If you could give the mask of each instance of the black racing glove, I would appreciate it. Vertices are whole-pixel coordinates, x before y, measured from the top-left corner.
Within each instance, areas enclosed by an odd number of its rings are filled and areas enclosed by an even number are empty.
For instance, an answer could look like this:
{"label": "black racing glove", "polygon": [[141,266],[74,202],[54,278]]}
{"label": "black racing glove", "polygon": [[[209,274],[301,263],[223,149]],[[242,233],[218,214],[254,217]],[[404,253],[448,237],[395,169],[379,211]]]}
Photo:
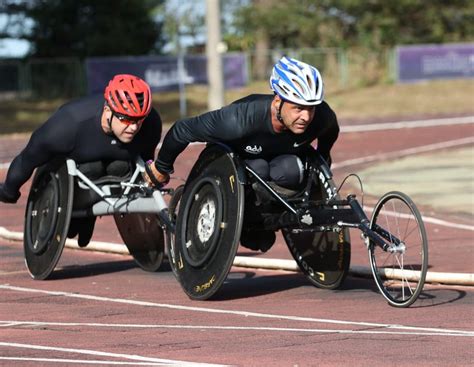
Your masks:
{"label": "black racing glove", "polygon": [[13,195],[6,191],[5,189],[5,185],[2,183],[0,183],[0,202],[9,203],[11,203],[12,204],[17,202],[21,194],[18,191],[17,193]]}

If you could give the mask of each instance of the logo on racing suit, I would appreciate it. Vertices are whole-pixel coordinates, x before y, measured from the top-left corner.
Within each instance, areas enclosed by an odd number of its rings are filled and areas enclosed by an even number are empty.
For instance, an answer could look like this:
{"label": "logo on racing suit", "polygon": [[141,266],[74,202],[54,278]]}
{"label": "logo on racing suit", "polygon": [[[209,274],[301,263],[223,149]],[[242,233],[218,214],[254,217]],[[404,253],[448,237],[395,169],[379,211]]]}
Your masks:
{"label": "logo on racing suit", "polygon": [[299,142],[294,142],[293,147],[296,148],[297,148],[308,143],[310,141],[306,140],[305,141],[298,143]]}
{"label": "logo on racing suit", "polygon": [[245,147],[245,151],[248,153],[253,154],[260,154],[262,151],[262,147],[260,146],[254,145],[253,147],[249,145]]}

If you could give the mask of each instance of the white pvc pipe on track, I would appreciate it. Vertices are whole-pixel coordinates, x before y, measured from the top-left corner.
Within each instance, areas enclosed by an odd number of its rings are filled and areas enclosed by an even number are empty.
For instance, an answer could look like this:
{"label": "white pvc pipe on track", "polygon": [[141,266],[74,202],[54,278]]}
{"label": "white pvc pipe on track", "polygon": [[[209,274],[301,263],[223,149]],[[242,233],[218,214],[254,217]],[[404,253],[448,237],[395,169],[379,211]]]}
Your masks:
{"label": "white pvc pipe on track", "polygon": [[[294,260],[263,258],[255,258],[236,256],[233,264],[238,267],[260,269],[300,272],[298,265]],[[436,272],[428,271],[426,278],[425,283],[436,283],[450,285],[459,285],[474,286],[474,274],[470,273],[458,273]],[[64,245],[68,248],[126,255],[130,255],[125,245],[112,243],[93,241],[83,248],[79,247],[76,240],[68,239]],[[0,227],[0,238],[16,242],[23,241],[23,233],[10,231],[4,227]],[[372,273],[370,267],[358,266],[351,266],[348,274],[361,277],[372,277]],[[391,279],[400,279],[400,271],[396,272],[390,269],[385,275]],[[410,272],[410,277],[416,278],[420,272]]]}

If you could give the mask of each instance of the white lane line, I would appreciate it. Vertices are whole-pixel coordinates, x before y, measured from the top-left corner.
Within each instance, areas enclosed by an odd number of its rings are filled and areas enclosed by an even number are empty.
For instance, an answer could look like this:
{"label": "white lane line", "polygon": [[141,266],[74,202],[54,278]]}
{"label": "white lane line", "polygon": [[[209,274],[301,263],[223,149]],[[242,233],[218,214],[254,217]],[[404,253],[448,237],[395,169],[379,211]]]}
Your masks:
{"label": "white lane line", "polygon": [[429,217],[423,216],[423,220],[425,223],[429,223],[437,225],[449,227],[458,229],[462,229],[472,231],[474,231],[474,226],[454,223],[431,217]]}
{"label": "white lane line", "polygon": [[465,333],[455,332],[417,332],[411,331],[375,330],[333,329],[299,328],[277,327],[238,326],[204,325],[188,325],[156,324],[152,325],[148,324],[121,324],[99,323],[51,322],[23,321],[14,321],[6,320],[0,322],[0,327],[9,328],[11,327],[64,326],[69,328],[74,327],[109,328],[136,329],[174,329],[197,330],[249,331],[266,331],[306,333],[320,333],[343,334],[382,334],[405,335],[430,336],[453,336],[474,337],[474,332]]}
{"label": "white lane line", "polygon": [[448,141],[426,145],[405,149],[403,150],[385,153],[381,153],[369,156],[333,163],[331,167],[333,170],[338,169],[344,167],[367,163],[375,161],[380,161],[388,159],[399,158],[403,156],[429,152],[441,149],[448,148],[465,145],[472,144],[474,143],[474,137],[468,137],[464,138]]}
{"label": "white lane line", "polygon": [[[460,229],[471,231],[474,231],[474,226],[465,224],[461,224],[450,222],[443,220],[423,215],[422,216],[424,223],[429,223],[437,225]],[[403,218],[409,218],[413,215],[409,214],[402,214],[393,212],[385,211],[386,214],[392,216]],[[363,209],[369,212],[373,212],[374,208],[375,207],[365,206],[365,204]],[[0,235],[1,233],[1,227],[0,228]]]}
{"label": "white lane line", "polygon": [[120,358],[137,361],[149,362],[158,363],[162,365],[197,366],[224,366],[222,365],[211,364],[203,363],[198,363],[165,359],[147,357],[136,355],[131,355],[127,354],[103,352],[99,351],[85,349],[67,348],[46,346],[29,344],[18,343],[0,342],[0,346],[16,348],[51,351],[70,353],[82,354],[107,357]]}
{"label": "white lane line", "polygon": [[[125,362],[105,360],[89,360],[77,359],[77,360],[57,358],[39,358],[17,357],[4,357],[0,356],[0,360],[15,361],[38,362],[58,363],[75,364],[79,364],[108,365],[118,365],[141,366],[168,366],[170,365],[167,363],[138,362]],[[180,363],[179,366],[183,366]]]}
{"label": "white lane line", "polygon": [[438,119],[420,120],[407,121],[391,122],[378,123],[370,124],[364,124],[348,126],[341,126],[341,132],[345,133],[356,132],[376,131],[381,130],[388,130],[408,128],[430,127],[435,126],[453,125],[462,124],[467,124],[474,123],[474,116],[469,116],[465,117],[445,118]]}
{"label": "white lane line", "polygon": [[246,317],[250,317],[274,319],[311,322],[348,325],[384,328],[434,332],[444,333],[467,334],[471,335],[474,331],[468,331],[449,329],[406,326],[402,325],[352,321],[316,318],[262,313],[243,311],[219,309],[168,304],[117,298],[112,298],[76,293],[57,291],[50,291],[38,289],[13,286],[4,283],[0,288],[20,292],[37,293],[55,296],[61,296],[73,298],[84,299],[102,302],[109,302],[151,307],[198,312],[234,315]]}

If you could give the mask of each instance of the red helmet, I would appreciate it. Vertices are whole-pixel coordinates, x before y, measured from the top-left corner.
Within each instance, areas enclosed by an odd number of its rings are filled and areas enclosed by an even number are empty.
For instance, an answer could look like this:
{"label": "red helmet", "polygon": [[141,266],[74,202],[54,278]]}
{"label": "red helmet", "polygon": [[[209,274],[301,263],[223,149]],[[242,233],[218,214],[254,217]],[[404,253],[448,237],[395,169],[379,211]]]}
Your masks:
{"label": "red helmet", "polygon": [[151,93],[149,85],[145,81],[138,77],[127,74],[120,74],[115,76],[109,83],[105,90],[104,95],[106,101],[109,106],[115,113],[129,117],[139,119],[147,116],[151,108]]}

